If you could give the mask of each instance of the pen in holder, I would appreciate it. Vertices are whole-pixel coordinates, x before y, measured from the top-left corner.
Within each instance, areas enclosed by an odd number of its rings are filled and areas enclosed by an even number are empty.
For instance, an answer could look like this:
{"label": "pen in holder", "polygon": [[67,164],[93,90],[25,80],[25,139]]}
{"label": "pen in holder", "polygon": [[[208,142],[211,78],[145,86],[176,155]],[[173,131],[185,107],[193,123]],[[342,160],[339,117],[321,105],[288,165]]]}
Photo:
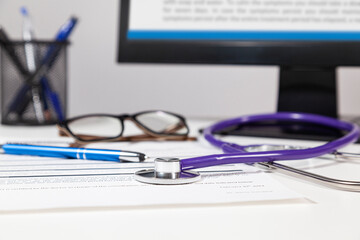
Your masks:
{"label": "pen in holder", "polygon": [[66,118],[66,104],[67,66],[66,62],[67,58],[66,54],[67,50],[68,42],[32,41],[29,42],[20,41],[4,43],[2,46],[0,66],[1,72],[1,116],[2,124],[15,125],[36,125],[53,124]]}

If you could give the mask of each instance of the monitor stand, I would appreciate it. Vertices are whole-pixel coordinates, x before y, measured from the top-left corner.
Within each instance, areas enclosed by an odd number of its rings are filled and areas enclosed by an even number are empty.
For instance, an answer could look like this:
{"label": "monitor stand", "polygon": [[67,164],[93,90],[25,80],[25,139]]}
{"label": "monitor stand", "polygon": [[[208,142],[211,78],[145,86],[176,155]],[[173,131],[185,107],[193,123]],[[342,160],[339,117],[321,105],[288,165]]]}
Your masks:
{"label": "monitor stand", "polygon": [[337,108],[337,98],[336,75],[336,71],[335,67],[312,68],[308,67],[290,67],[282,66],[280,69],[280,77],[278,101],[277,112],[289,111],[313,113],[336,118],[338,117]]}
{"label": "monitor stand", "polygon": [[[337,107],[336,67],[308,67],[280,66],[280,79],[277,112],[302,112],[318,114],[338,118]],[[295,139],[314,140],[329,141],[338,138],[343,135],[343,132],[332,128],[323,127],[315,124],[305,124],[289,122],[277,122],[264,122],[238,127],[231,128],[221,132],[221,134],[278,138]]]}

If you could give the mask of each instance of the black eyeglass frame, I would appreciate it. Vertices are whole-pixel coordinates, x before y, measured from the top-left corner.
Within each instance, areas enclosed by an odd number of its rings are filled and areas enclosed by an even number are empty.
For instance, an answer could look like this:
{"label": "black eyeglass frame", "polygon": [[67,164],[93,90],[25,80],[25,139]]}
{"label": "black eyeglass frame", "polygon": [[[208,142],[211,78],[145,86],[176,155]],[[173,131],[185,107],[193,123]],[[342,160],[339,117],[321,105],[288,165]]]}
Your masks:
{"label": "black eyeglass frame", "polygon": [[[85,143],[113,141],[131,141],[154,140],[192,140],[188,135],[190,131],[188,126],[184,117],[178,114],[166,111],[160,110],[149,110],[145,111],[139,112],[135,114],[123,114],[119,115],[107,114],[91,114],[78,116],[73,118],[67,119],[58,123],[57,126],[59,130],[59,134],[62,136],[70,136],[74,138],[77,142],[81,143]],[[89,117],[97,117],[95,116],[106,117],[110,117],[118,119],[121,125],[121,130],[120,134],[114,137],[97,137],[97,139],[93,139],[87,140],[80,137],[79,138],[79,134],[74,134],[70,129],[68,125],[70,122]],[[152,113],[161,112],[178,118],[182,124],[182,128],[183,127],[187,128],[185,133],[162,133],[156,132],[147,127],[137,120],[137,117],[144,114]],[[124,122],[126,120],[130,120],[143,131],[146,135],[139,135],[123,137],[125,127]],[[95,138],[97,136],[91,136]]]}

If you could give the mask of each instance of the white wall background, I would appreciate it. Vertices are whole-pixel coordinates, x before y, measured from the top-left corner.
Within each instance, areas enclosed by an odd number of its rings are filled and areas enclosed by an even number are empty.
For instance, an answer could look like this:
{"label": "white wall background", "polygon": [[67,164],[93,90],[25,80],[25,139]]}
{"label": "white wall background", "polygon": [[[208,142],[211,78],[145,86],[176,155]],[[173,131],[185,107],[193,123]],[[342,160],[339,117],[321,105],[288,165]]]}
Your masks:
{"label": "white wall background", "polygon": [[[190,117],[226,117],[246,114],[275,111],[276,105],[278,68],[274,67],[193,65],[166,65],[120,64],[116,63],[117,38],[119,6],[119,0],[0,0],[0,25],[4,27],[13,39],[21,39],[21,33],[22,19],[19,12],[20,6],[26,6],[31,13],[36,30],[37,37],[41,39],[52,39],[59,27],[71,15],[75,15],[81,20],[71,38],[72,43],[69,49],[69,85],[68,99],[70,116],[86,113],[99,112],[116,113],[133,112],[150,109],[163,109],[178,112]],[[340,68],[338,72],[339,80],[339,101],[340,113],[344,115],[360,115],[360,68]]]}

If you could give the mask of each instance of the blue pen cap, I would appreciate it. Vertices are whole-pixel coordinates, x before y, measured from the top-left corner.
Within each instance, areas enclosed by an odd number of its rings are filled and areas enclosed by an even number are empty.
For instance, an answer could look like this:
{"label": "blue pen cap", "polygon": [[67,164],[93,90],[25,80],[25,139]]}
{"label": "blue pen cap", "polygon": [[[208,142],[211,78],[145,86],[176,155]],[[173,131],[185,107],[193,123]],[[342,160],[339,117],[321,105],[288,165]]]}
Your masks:
{"label": "blue pen cap", "polygon": [[24,6],[20,8],[20,11],[23,16],[29,16],[29,13],[26,7],[25,8]]}

